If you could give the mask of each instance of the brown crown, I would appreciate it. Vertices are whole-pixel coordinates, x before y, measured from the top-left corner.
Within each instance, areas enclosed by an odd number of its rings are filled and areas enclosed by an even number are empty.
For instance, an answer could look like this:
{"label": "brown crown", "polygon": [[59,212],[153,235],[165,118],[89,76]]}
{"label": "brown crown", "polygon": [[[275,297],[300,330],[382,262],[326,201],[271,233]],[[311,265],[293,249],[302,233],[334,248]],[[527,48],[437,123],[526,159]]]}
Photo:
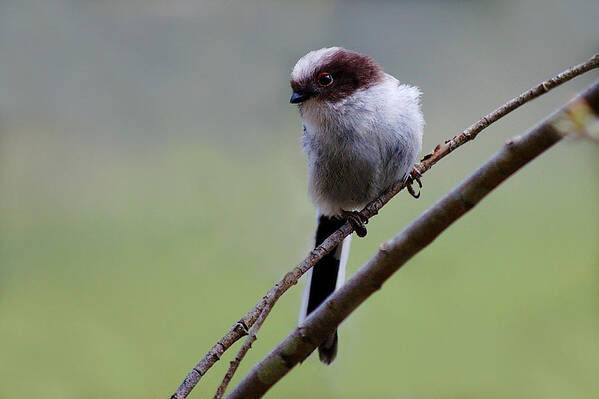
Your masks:
{"label": "brown crown", "polygon": [[[307,92],[313,93],[313,97],[318,100],[325,101],[334,102],[344,98],[350,95],[359,89],[366,88],[380,82],[384,76],[382,69],[372,58],[355,52],[340,48],[340,49],[325,57],[318,61],[318,64],[314,66],[312,73],[298,78],[298,81],[292,80],[290,85],[294,91]],[[334,80],[332,85],[328,87],[320,87],[317,82],[318,75],[324,72],[331,74]]]}

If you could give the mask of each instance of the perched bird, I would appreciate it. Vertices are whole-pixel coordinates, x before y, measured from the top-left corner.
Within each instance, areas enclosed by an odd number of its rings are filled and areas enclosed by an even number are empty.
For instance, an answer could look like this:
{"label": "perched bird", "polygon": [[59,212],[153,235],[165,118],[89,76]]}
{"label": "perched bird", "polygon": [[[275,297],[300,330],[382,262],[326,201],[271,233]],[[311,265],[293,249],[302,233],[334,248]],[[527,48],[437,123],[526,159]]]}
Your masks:
{"label": "perched bird", "polygon": [[[331,47],[309,52],[298,60],[292,71],[290,84],[293,92],[289,102],[298,105],[303,127],[303,149],[307,156],[309,176],[309,193],[317,209],[316,247],[320,244],[348,219],[360,237],[367,233],[363,224],[368,220],[358,211],[399,180],[418,179],[411,173],[421,149],[424,122],[421,110],[419,89],[402,83],[384,71],[372,58],[340,47]],[[351,237],[349,235],[340,245],[315,265],[309,272],[300,315],[300,323],[332,293],[343,284]],[[336,332],[319,345],[319,357],[323,363],[330,364],[337,355],[338,336]]]}

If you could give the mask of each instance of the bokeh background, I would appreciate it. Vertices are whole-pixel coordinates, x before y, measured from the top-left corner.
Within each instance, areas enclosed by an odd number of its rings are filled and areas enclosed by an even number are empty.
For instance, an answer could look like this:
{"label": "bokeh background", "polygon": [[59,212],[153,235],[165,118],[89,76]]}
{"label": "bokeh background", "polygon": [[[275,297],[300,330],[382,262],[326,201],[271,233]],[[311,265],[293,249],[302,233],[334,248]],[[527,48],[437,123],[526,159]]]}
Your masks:
{"label": "bokeh background", "polygon": [[[301,125],[295,108],[289,104],[288,74],[297,59],[309,50],[337,44],[371,55],[400,80],[422,87],[426,122],[424,148],[427,152],[514,95],[599,51],[599,4],[596,0],[316,2],[147,1],[1,0],[0,15],[0,397],[87,398],[166,398],[216,340],[310,249],[315,212],[306,195],[306,169],[300,147]],[[588,142],[563,142],[517,174],[416,257],[341,326],[339,359],[326,368],[313,355],[267,394],[272,398],[589,398],[599,393],[599,147]],[[372,255],[382,241],[396,233],[497,150],[510,137],[518,135],[599,77],[594,71],[524,107],[492,127],[426,174],[420,201],[402,193],[369,224],[368,238],[354,241],[348,269],[351,274]],[[298,285],[280,300],[234,382],[295,326],[302,287]],[[205,376],[190,398],[211,397],[237,346]]]}

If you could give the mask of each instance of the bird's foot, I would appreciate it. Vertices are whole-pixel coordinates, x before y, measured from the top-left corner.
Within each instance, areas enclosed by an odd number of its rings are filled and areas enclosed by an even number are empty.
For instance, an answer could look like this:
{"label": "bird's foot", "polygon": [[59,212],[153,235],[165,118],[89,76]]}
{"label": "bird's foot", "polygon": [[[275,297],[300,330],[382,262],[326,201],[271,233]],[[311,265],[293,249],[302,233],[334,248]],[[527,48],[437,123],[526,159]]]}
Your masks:
{"label": "bird's foot", "polygon": [[359,237],[365,237],[367,234],[367,230],[365,226],[368,222],[368,218],[361,212],[357,211],[348,211],[342,210],[343,215],[351,225],[354,230]]}
{"label": "bird's foot", "polygon": [[[408,177],[406,180],[406,187],[410,195],[417,199],[420,197],[420,190],[423,186],[420,178],[422,176],[420,172],[415,168],[413,168]],[[419,189],[417,193],[415,191],[413,187],[412,186],[414,182],[417,182]]]}

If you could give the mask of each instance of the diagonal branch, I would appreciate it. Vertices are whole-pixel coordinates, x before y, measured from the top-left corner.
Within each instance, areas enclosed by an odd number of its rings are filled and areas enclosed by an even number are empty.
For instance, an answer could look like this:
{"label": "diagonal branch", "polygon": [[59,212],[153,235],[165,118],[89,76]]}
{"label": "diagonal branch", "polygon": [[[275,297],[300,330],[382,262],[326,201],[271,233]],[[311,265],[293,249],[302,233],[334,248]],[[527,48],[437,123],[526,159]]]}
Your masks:
{"label": "diagonal branch", "polygon": [[[381,246],[378,252],[363,266],[337,291],[332,295],[260,362],[256,364],[230,395],[227,399],[240,399],[259,398],[297,364],[303,360],[361,304],[403,265],[416,254],[428,245],[449,226],[475,206],[488,194],[506,179],[575,129],[597,123],[599,111],[599,80],[569,104],[556,112],[525,134],[508,142],[499,152],[414,221],[403,231]],[[581,114],[580,109],[586,110]]]}
{"label": "diagonal branch", "polygon": [[[329,236],[322,244],[310,252],[306,258],[297,266],[283,277],[252,309],[230,328],[228,332],[215,344],[187,375],[170,399],[181,399],[186,398],[202,377],[236,341],[248,334],[248,328],[252,327],[258,318],[264,313],[263,319],[267,317],[277,299],[291,287],[296,284],[301,276],[306,272],[325,255],[331,251],[347,236],[352,233],[353,229],[349,223],[345,223],[342,227]],[[488,114],[455,137],[436,147],[433,153],[426,156],[416,167],[422,175],[439,161],[454,150],[467,142],[472,140],[484,129],[492,123],[529,101],[566,82],[588,71],[599,67],[599,53],[587,61],[568,69],[552,78],[543,82],[513,99],[494,111]],[[376,215],[381,208],[404,187],[404,183],[398,183],[367,206],[362,212],[369,218]],[[254,329],[254,340],[258,330]]]}

